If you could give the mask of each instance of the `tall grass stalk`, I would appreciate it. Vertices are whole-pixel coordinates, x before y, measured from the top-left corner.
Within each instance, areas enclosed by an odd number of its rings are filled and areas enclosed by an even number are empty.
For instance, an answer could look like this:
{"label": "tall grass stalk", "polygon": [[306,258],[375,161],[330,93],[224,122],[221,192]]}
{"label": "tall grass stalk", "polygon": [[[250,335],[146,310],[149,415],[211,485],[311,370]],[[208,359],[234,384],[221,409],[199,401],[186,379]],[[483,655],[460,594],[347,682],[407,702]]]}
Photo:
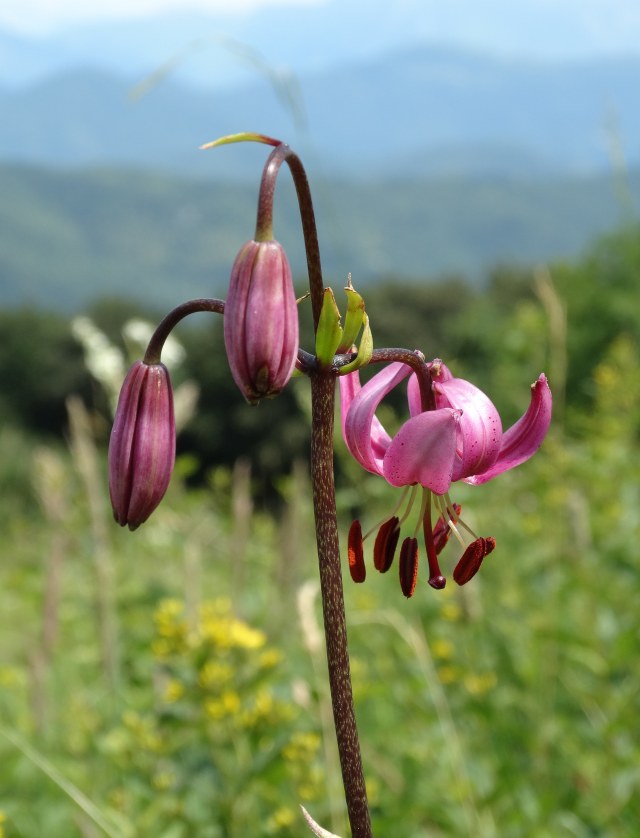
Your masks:
{"label": "tall grass stalk", "polygon": [[106,513],[108,506],[103,488],[104,478],[91,427],[91,419],[81,399],[71,395],[66,402],[70,431],[70,444],[73,460],[84,485],[90,519],[92,542],[92,555],[95,571],[95,588],[96,608],[102,663],[105,679],[110,691],[117,691],[119,686],[119,660],[115,579],[115,570],[106,525]]}
{"label": "tall grass stalk", "polygon": [[44,580],[42,599],[42,616],[40,636],[30,655],[29,665],[32,682],[32,706],[35,728],[41,732],[46,729],[50,712],[51,693],[47,685],[59,629],[59,617],[62,577],[65,556],[69,549],[69,535],[65,526],[68,515],[69,501],[64,464],[53,450],[40,446],[33,454],[33,478],[35,490],[52,534],[45,557]]}

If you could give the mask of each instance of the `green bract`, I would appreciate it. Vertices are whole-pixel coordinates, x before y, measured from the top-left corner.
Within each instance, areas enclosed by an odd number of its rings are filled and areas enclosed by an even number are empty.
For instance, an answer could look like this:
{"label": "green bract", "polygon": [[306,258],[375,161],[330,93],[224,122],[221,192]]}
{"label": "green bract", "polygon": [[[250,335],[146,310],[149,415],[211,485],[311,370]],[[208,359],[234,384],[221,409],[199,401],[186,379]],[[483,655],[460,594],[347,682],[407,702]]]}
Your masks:
{"label": "green bract", "polygon": [[357,357],[347,365],[339,369],[341,374],[360,368],[370,360],[373,350],[373,339],[362,296],[354,290],[349,277],[349,285],[344,289],[347,296],[347,308],[344,325],[342,328],[340,315],[332,289],[328,288],[324,289],[324,296],[316,336],[316,355],[318,363],[322,366],[332,366],[336,354],[352,353],[358,336],[362,330],[360,344],[357,349]]}

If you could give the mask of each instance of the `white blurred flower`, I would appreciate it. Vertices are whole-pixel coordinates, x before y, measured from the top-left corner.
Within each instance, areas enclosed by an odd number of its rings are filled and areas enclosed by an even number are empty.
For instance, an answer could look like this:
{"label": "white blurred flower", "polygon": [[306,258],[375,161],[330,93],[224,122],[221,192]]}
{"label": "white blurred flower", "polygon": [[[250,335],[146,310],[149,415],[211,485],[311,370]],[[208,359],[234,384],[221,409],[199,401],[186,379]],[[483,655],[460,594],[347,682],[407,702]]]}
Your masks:
{"label": "white blurred flower", "polygon": [[198,385],[194,382],[189,380],[180,384],[174,391],[174,408],[176,432],[179,433],[193,416],[195,414],[200,392]]}
{"label": "white blurred flower", "polygon": [[[149,341],[155,329],[153,325],[146,321],[139,318],[132,318],[123,325],[122,333],[127,346],[136,350],[132,353],[137,357],[142,357]],[[170,334],[164,343],[162,351],[162,360],[169,368],[174,367],[182,363],[186,354],[184,349],[177,339]]]}
{"label": "white blurred flower", "polygon": [[117,403],[119,391],[126,372],[125,360],[121,351],[111,343],[103,332],[97,328],[91,319],[85,316],[78,316],[72,321],[71,328],[73,335],[83,347],[86,366],[93,377],[101,384],[107,395],[113,412]]}

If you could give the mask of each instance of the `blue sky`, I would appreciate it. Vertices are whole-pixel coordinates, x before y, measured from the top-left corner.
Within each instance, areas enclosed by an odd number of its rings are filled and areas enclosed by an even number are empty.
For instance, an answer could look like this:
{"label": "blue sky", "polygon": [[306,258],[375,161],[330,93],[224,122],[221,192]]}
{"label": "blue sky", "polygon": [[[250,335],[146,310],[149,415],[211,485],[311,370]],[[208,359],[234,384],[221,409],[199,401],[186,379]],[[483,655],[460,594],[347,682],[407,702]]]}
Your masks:
{"label": "blue sky", "polygon": [[41,33],[94,22],[121,20],[173,11],[198,10],[225,17],[242,16],[270,6],[313,6],[320,8],[339,3],[353,23],[353,11],[361,10],[362,33],[372,32],[378,23],[382,30],[391,15],[407,24],[407,33],[416,39],[465,45],[488,51],[556,58],[608,53],[637,52],[640,48],[640,2],[635,0],[477,0],[396,0],[392,3],[377,3],[373,0],[233,0],[166,0],[103,0],[99,3],[88,3],[84,0],[0,0],[0,27],[26,33]]}

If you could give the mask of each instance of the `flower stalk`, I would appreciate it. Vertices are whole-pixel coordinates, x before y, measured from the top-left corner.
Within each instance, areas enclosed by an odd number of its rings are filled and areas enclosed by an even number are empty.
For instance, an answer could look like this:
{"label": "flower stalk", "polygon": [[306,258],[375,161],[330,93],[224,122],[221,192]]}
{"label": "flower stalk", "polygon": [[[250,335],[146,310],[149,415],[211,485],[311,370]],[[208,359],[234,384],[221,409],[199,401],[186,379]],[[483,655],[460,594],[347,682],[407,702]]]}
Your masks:
{"label": "flower stalk", "polygon": [[223,314],[225,305],[223,300],[211,298],[197,298],[180,304],[166,315],[156,328],[148,344],[144,357],[144,363],[150,365],[160,363],[162,349],[167,338],[175,326],[183,319],[192,314],[200,312],[209,312]]}
{"label": "flower stalk", "polygon": [[352,694],[336,508],[333,462],[333,444],[335,387],[335,378],[332,374],[319,372],[311,376],[312,411],[311,466],[316,535],[319,564],[325,636],[334,721],[349,819],[353,838],[369,838],[372,833]]}
{"label": "flower stalk", "polygon": [[[335,391],[336,377],[332,370],[318,368],[310,372],[312,405],[311,457],[311,476],[325,638],[334,722],[349,820],[353,838],[371,838],[372,832],[352,692],[342,578],[333,464]],[[324,299],[324,288],[315,216],[308,179],[301,161],[288,146],[279,146],[272,152],[266,174],[274,179],[282,162],[286,160],[294,180],[302,222],[315,334],[318,327]]]}
{"label": "flower stalk", "polygon": [[[306,172],[299,157],[285,144],[264,135],[244,133],[224,137],[201,148],[255,140],[273,146],[261,179],[254,239],[244,244],[233,266],[227,301],[197,298],[170,311],[154,332],[144,357],[133,366],[124,385],[114,424],[109,455],[111,496],[117,522],[136,528],[153,512],[168,486],[175,454],[175,429],[169,373],[161,362],[162,346],[173,327],[191,313],[206,311],[224,314],[224,338],[231,374],[249,403],[279,394],[296,369],[310,379],[312,404],[310,465],[328,673],[336,737],[352,838],[373,838],[351,684],[333,463],[336,378],[340,381],[343,436],[348,449],[363,468],[403,490],[395,509],[364,535],[359,521],[353,521],[348,538],[349,570],[355,583],[366,579],[362,542],[375,532],[374,567],[384,574],[390,569],[404,527],[398,562],[401,592],[408,598],[413,595],[418,577],[419,553],[417,535],[423,529],[429,572],[428,585],[439,590],[447,583],[437,559],[452,533],[464,548],[452,576],[460,586],[471,580],[497,543],[492,537],[477,537],[460,517],[460,507],[449,498],[449,487],[459,479],[476,486],[530,459],[541,444],[551,421],[551,393],[543,373],[531,387],[531,405],[519,420],[503,434],[499,413],[487,396],[470,382],[455,377],[439,359],[428,362],[417,349],[375,349],[363,299],[348,281],[344,325],[332,291],[324,287],[314,210]],[[277,177],[284,162],[290,169],[297,195],[306,254],[315,343],[315,355],[299,348],[297,307],[291,273],[284,249],[273,237],[273,206]],[[392,438],[375,414],[382,399],[406,378],[409,417]],[[371,363],[387,366],[361,387],[358,369]],[[406,535],[406,524],[416,500],[419,513],[411,535]],[[305,813],[314,834],[330,836]],[[439,516],[433,523],[432,507]]]}
{"label": "flower stalk", "polygon": [[[371,838],[372,834],[352,693],[342,578],[333,464],[336,369],[318,364],[315,359],[300,351],[298,364],[310,376],[312,401],[311,466],[314,512],[329,679],[336,735],[349,820],[353,838]],[[275,146],[264,167],[259,193],[256,237],[270,236],[272,232],[272,208],[277,176],[283,162],[287,162],[293,179],[301,217],[315,336],[318,330],[325,295],[315,215],[309,182],[302,162],[288,145],[260,135],[239,134],[207,144],[201,148],[210,148],[227,142],[258,141]]]}

